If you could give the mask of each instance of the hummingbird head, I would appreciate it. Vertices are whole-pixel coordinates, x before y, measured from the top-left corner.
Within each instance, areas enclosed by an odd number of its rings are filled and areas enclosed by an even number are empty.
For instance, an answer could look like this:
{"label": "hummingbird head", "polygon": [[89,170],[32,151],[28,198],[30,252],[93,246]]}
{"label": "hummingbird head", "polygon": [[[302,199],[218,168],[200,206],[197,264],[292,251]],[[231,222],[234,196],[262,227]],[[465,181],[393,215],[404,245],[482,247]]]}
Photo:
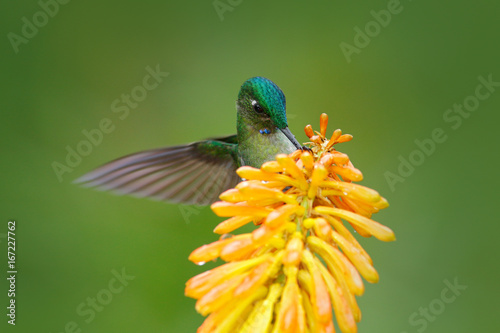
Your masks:
{"label": "hummingbird head", "polygon": [[[240,90],[237,101],[238,119],[244,119],[254,130],[259,131],[262,135],[266,135],[274,133],[278,130],[284,134],[297,149],[302,148],[288,128],[286,113],[286,102],[284,94],[278,86],[270,80],[262,77],[254,77],[244,82]],[[240,131],[239,125],[237,130]]]}
{"label": "hummingbird head", "polygon": [[263,77],[254,77],[244,82],[239,93],[237,102],[238,118],[243,119],[263,135],[274,133],[278,130],[282,132],[291,142],[297,149],[302,148],[288,128],[286,113],[286,102],[284,94],[278,86],[270,80]]}
{"label": "hummingbird head", "polygon": [[241,87],[238,97],[237,104],[238,113],[243,117],[249,120],[259,127],[267,128],[272,131],[274,128],[283,129],[287,128],[286,107],[286,102],[284,94],[279,87],[270,80],[262,77],[255,77],[245,81]]}

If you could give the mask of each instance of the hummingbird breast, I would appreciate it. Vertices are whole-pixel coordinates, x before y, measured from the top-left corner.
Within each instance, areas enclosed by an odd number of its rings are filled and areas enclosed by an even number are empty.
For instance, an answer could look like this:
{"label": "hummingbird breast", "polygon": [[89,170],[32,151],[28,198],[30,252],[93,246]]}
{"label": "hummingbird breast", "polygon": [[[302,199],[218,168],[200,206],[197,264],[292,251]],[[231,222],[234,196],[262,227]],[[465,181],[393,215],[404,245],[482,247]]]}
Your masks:
{"label": "hummingbird breast", "polygon": [[277,128],[268,134],[256,131],[247,136],[238,143],[238,152],[244,164],[250,166],[258,168],[265,162],[274,160],[276,155],[281,153],[288,154],[292,153],[297,149],[293,143],[279,130]]}

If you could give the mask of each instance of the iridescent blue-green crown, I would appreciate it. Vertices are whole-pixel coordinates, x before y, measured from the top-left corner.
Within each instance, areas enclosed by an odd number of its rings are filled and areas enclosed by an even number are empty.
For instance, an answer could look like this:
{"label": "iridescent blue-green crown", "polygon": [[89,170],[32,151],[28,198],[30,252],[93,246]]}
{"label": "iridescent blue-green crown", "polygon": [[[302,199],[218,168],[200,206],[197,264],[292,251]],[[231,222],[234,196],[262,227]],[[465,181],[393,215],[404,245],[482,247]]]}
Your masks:
{"label": "iridescent blue-green crown", "polygon": [[241,88],[238,98],[241,99],[246,95],[251,96],[254,100],[258,101],[275,122],[278,127],[283,128],[287,127],[286,110],[286,101],[284,93],[282,91],[275,83],[268,79],[263,77],[254,77],[244,82]]}

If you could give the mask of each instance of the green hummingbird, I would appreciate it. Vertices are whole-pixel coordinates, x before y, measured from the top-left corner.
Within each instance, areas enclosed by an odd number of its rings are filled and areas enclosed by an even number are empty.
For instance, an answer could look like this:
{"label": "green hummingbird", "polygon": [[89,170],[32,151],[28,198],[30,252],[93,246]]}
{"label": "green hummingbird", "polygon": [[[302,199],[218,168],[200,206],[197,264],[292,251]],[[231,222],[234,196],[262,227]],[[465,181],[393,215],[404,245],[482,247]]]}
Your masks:
{"label": "green hummingbird", "polygon": [[275,156],[280,153],[288,154],[302,147],[288,128],[286,113],[286,102],[284,94],[280,88],[270,80],[263,77],[254,77],[244,82],[240,89],[236,103],[237,115],[237,134],[195,142],[190,144],[143,151],[123,157],[108,163],[74,181],[88,187],[95,187],[100,190],[109,190],[119,194],[128,194],[140,197],[146,197],[178,203],[205,205],[213,203],[223,191],[233,187],[241,180],[235,172],[238,167],[246,165],[259,168],[266,161],[274,160]]}

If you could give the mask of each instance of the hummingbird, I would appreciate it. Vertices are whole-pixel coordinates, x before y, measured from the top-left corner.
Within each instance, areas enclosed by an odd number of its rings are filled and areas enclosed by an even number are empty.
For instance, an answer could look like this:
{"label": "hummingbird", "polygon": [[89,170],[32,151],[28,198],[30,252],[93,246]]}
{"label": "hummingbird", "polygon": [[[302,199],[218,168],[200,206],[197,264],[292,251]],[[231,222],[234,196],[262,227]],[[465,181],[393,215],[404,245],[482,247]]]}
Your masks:
{"label": "hummingbird", "polygon": [[75,180],[84,186],[112,192],[122,195],[128,194],[139,197],[146,197],[175,203],[207,205],[217,201],[220,193],[235,186],[241,181],[235,170],[241,166],[250,166],[258,168],[265,162],[273,160],[277,154],[283,153],[288,154],[298,149],[303,149],[289,129],[287,123],[285,95],[279,87],[269,79],[262,77],[253,77],[244,82],[240,89],[236,103],[237,115],[237,135],[213,138],[188,144],[143,151],[128,155],[105,164]]}

